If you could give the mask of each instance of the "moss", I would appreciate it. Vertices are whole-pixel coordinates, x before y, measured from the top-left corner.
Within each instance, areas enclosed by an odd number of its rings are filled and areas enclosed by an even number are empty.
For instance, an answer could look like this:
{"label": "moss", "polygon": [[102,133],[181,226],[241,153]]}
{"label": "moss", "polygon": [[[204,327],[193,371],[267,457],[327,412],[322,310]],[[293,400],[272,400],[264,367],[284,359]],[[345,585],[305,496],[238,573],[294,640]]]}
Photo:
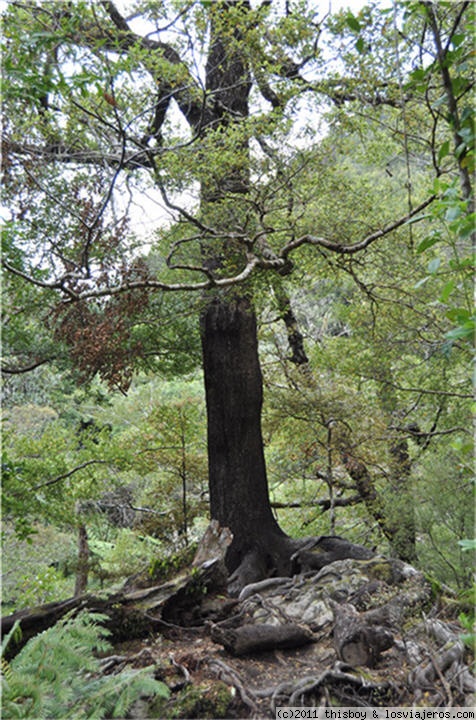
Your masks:
{"label": "moss", "polygon": [[151,629],[151,621],[147,619],[142,612],[138,612],[133,608],[126,608],[119,604],[114,606],[108,611],[109,619],[106,624],[107,628],[111,631],[111,638],[114,643],[125,641],[135,638],[143,637],[149,633]]}
{"label": "moss", "polygon": [[233,700],[233,696],[229,687],[221,681],[210,683],[203,683],[185,688],[178,694],[173,702],[169,701],[168,706],[168,717],[173,718],[224,718],[229,717],[228,709]]}
{"label": "moss", "polygon": [[365,565],[369,576],[377,580],[383,581],[388,584],[393,584],[394,580],[394,569],[390,560],[382,558],[376,558],[365,562]]}
{"label": "moss", "polygon": [[190,566],[196,552],[197,544],[193,543],[186,548],[181,550],[174,554],[154,559],[148,569],[147,574],[149,582],[162,582],[173,577],[180,571]]}

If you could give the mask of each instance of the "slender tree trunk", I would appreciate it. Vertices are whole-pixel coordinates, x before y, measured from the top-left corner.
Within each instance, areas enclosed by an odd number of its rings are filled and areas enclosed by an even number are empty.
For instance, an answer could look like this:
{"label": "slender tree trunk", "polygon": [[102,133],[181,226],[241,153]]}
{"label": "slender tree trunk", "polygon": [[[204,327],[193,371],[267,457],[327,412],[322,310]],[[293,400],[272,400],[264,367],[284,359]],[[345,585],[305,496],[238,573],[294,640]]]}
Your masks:
{"label": "slender tree trunk", "polygon": [[388,523],[392,533],[391,545],[394,552],[398,558],[411,563],[417,561],[416,540],[416,521],[412,496],[412,486],[411,477],[412,463],[406,438],[392,446],[391,451],[394,460],[392,470],[392,492],[394,499],[392,505],[395,509],[392,516],[392,507],[389,512],[390,518]]}
{"label": "slender tree trunk", "polygon": [[[448,108],[449,112],[449,120],[453,130],[455,154],[459,171],[461,188],[464,199],[468,200],[468,213],[474,212],[474,201],[470,169],[465,160],[466,152],[462,152],[457,149],[466,144],[464,137],[461,133],[462,129],[460,116],[452,78],[450,72],[450,65],[448,55],[448,47],[444,49],[437,17],[437,3],[427,1],[423,3],[426,9],[437,52],[437,59]],[[462,3],[463,11],[470,6],[469,1]]]}
{"label": "slender tree trunk", "polygon": [[81,524],[78,529],[78,559],[77,564],[74,597],[77,597],[81,595],[86,591],[88,583],[89,563],[89,547],[87,531],[85,525]]}

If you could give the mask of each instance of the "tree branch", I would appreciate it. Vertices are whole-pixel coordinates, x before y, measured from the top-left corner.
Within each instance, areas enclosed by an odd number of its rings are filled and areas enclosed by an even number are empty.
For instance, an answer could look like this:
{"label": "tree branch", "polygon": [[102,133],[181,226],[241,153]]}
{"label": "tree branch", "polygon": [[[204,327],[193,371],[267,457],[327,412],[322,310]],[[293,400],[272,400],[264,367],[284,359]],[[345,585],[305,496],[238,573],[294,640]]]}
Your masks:
{"label": "tree branch", "polygon": [[436,196],[432,195],[406,215],[394,222],[368,236],[359,242],[349,245],[343,245],[337,242],[307,234],[296,239],[284,246],[278,256],[285,260],[290,253],[301,246],[307,244],[321,247],[340,254],[353,254],[361,251],[376,241],[404,225],[412,219],[416,222],[418,213],[420,212],[434,201]]}
{"label": "tree branch", "polygon": [[78,295],[69,288],[65,286],[66,279],[64,278],[50,282],[42,281],[16,268],[5,260],[2,260],[2,267],[14,275],[23,279],[31,284],[44,289],[58,290],[68,295],[71,299],[76,300],[80,299]]}
{"label": "tree branch", "polygon": [[[454,141],[454,153],[457,160],[461,187],[464,198],[468,200],[470,213],[474,208],[474,202],[471,176],[468,167],[464,161],[467,152],[460,153],[460,144],[467,145],[464,137],[461,133],[461,120],[454,89],[453,80],[450,73],[451,63],[448,62],[448,46],[444,49],[433,2],[426,0],[420,2],[426,10],[432,32],[436,50],[442,85],[447,99],[447,104],[450,116],[449,124],[452,128]],[[462,10],[466,10],[470,2],[464,2]],[[462,18],[458,17],[458,23]]]}
{"label": "tree branch", "polygon": [[[331,501],[325,497],[321,499],[307,502],[300,501],[290,502],[271,502],[271,507],[275,509],[287,509],[319,506],[323,512],[329,510],[331,506]],[[361,495],[354,495],[347,498],[335,498],[332,503],[333,506],[339,506],[343,507],[356,504],[363,502]]]}
{"label": "tree branch", "polygon": [[448,391],[436,390],[425,389],[413,387],[403,387],[395,383],[386,383],[390,385],[396,389],[402,392],[410,392],[422,394],[443,396],[452,397],[456,397],[464,399],[473,399],[473,395],[470,393],[461,393]]}
{"label": "tree branch", "polygon": [[[111,44],[107,35],[92,36],[94,41],[100,40],[103,48],[116,52],[120,49],[127,51],[132,45],[137,45],[152,52],[160,53],[165,59],[173,65],[180,65],[184,71],[184,81],[170,94],[176,101],[180,110],[190,126],[196,131],[214,120],[213,112],[207,108],[206,99],[201,87],[193,77],[177,51],[167,43],[138,35],[131,30],[127,22],[116,7],[115,3],[110,0],[102,0],[101,4],[114,24],[118,31],[118,35]],[[160,83],[161,78],[157,76],[157,70],[153,61],[148,68],[146,56],[143,63],[154,79]],[[161,98],[159,93],[159,104]]]}
{"label": "tree branch", "polygon": [[288,255],[301,246],[306,244],[324,248],[340,254],[352,254],[360,251],[403,225],[411,219],[415,222],[417,215],[435,199],[434,194],[408,214],[382,229],[371,234],[359,242],[349,246],[345,246],[330,240],[309,235],[305,235],[291,242],[284,246],[278,256],[271,258],[260,258],[249,252],[247,258],[247,263],[243,270],[233,276],[222,278],[211,278],[201,282],[165,283],[157,280],[147,279],[129,282],[113,287],[80,291],[74,291],[65,286],[66,278],[54,281],[50,283],[34,279],[3,260],[3,266],[12,273],[34,284],[44,288],[59,290],[69,295],[71,301],[110,296],[136,289],[148,289],[167,292],[188,291],[201,291],[219,287],[227,287],[240,283],[249,278],[257,268],[279,270],[286,266],[288,262]]}
{"label": "tree branch", "polygon": [[58,356],[53,355],[46,358],[39,360],[34,361],[27,365],[20,367],[16,367],[7,365],[2,367],[1,368],[0,372],[7,375],[14,375],[26,373],[31,371],[42,365],[52,361]]}
{"label": "tree branch", "polygon": [[52,485],[67,479],[77,472],[93,464],[109,464],[109,461],[105,460],[89,460],[77,466],[71,470],[63,474],[45,482],[29,488],[23,488],[22,491],[18,491],[11,493],[12,496],[17,497],[27,494]]}
{"label": "tree branch", "polygon": [[5,154],[9,151],[21,156],[25,155],[40,158],[48,162],[74,163],[84,165],[96,165],[135,169],[147,168],[151,167],[148,157],[152,151],[146,153],[144,149],[126,155],[122,152],[114,153],[109,153],[99,150],[81,149],[64,145],[60,143],[43,147],[27,143],[19,143],[5,138],[3,151]]}

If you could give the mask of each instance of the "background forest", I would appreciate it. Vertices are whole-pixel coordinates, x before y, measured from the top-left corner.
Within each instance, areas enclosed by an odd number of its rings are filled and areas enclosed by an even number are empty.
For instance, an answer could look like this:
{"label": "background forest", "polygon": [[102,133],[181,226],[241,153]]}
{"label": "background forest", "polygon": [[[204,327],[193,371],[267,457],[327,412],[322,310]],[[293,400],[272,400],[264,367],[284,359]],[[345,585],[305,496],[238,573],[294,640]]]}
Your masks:
{"label": "background forest", "polygon": [[[250,279],[258,321],[260,357],[264,380],[263,433],[272,506],[282,528],[292,536],[335,534],[412,562],[445,590],[467,597],[472,585],[474,520],[471,411],[471,374],[473,329],[471,240],[474,224],[471,203],[472,147],[472,3],[396,2],[325,14],[312,1],[282,15],[269,42],[293,56],[306,50],[315,62],[312,93],[283,72],[269,93],[285,94],[288,108],[264,112],[260,99],[251,117],[253,198],[261,223],[275,232],[262,255],[279,253],[273,238],[313,235],[348,247],[403,218],[407,219],[355,255],[305,243],[292,257],[292,273],[277,273],[258,266]],[[3,612],[71,596],[79,589],[110,587],[139,572],[160,579],[188,560],[208,521],[206,413],[197,318],[204,300],[199,292],[130,292],[92,301],[67,314],[51,278],[85,245],[84,224],[98,217],[97,271],[115,280],[141,278],[145,270],[170,282],[191,283],[196,256],[187,215],[195,201],[195,158],[187,150],[186,134],[178,120],[167,121],[155,146],[180,148],[162,156],[167,189],[159,178],[152,193],[143,168],[124,164],[124,179],[116,182],[114,162],[92,173],[85,160],[58,162],[34,150],[51,129],[94,152],[115,124],[137,135],[149,121],[141,109],[143,77],[121,53],[91,53],[75,39],[81,23],[113,4],[73,2],[70,17],[57,16],[58,3],[43,2],[44,12],[60,19],[53,31],[33,3],[9,2],[4,17],[4,111],[3,456]],[[189,22],[179,12],[194,12],[193,50],[199,58],[210,2],[135,3],[148,23]],[[208,172],[224,165],[240,137],[208,153]],[[81,567],[78,543],[88,535],[88,568]],[[255,67],[257,84],[267,85]]]}

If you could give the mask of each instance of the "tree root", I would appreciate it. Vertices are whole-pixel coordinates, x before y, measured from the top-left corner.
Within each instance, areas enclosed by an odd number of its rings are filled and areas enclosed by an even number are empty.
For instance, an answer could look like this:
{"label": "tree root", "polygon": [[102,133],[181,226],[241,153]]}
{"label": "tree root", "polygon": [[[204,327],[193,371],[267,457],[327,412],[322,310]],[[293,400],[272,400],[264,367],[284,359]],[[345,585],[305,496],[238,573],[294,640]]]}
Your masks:
{"label": "tree root", "polygon": [[[278,706],[314,706],[318,705],[323,707],[330,706],[330,696],[353,706],[360,706],[367,705],[373,693],[386,694],[393,689],[393,685],[389,682],[381,684],[367,682],[363,678],[346,671],[347,666],[343,663],[337,662],[332,669],[326,670],[318,676],[312,675],[306,676],[297,681],[286,681],[276,686],[254,691],[255,696],[259,698],[270,697],[270,709],[274,715]],[[319,693],[319,699],[316,704],[316,697]]]}
{"label": "tree root", "polygon": [[[412,671],[409,676],[408,681],[415,691],[417,701],[430,691],[433,691],[432,702],[450,707],[461,698],[468,694],[476,692],[476,683],[464,661],[464,644],[458,635],[452,631],[448,625],[436,620],[428,619],[422,624],[426,634],[433,638],[440,646],[436,653],[431,650],[427,652],[427,658],[421,662]],[[438,680],[441,684],[441,690],[438,686]]]}
{"label": "tree root", "polygon": [[313,570],[314,572],[336,561],[350,558],[365,560],[371,559],[374,555],[373,551],[360,545],[352,543],[339,536],[318,536],[298,540],[294,540],[288,537],[284,538],[275,538],[272,554],[269,547],[253,547],[241,558],[241,562],[228,579],[228,591],[231,596],[239,596],[246,586],[255,585],[268,581],[272,573],[288,577]]}
{"label": "tree root", "polygon": [[183,681],[175,685],[170,689],[174,692],[181,690],[185,687],[191,683],[191,677],[190,673],[186,667],[176,661],[173,655],[169,655],[172,666],[177,669],[184,677]]}
{"label": "tree root", "polygon": [[253,715],[252,717],[257,717],[258,707],[256,701],[256,694],[245,688],[245,683],[240,676],[238,672],[222,661],[214,658],[208,660],[208,666],[218,677],[226,683],[233,686],[238,692],[240,698],[245,705],[252,711]]}
{"label": "tree root", "polygon": [[156,664],[156,661],[148,648],[142,648],[140,651],[133,655],[111,655],[104,658],[100,661],[101,670],[103,674],[118,674],[128,665],[134,664],[139,667],[145,667]]}

